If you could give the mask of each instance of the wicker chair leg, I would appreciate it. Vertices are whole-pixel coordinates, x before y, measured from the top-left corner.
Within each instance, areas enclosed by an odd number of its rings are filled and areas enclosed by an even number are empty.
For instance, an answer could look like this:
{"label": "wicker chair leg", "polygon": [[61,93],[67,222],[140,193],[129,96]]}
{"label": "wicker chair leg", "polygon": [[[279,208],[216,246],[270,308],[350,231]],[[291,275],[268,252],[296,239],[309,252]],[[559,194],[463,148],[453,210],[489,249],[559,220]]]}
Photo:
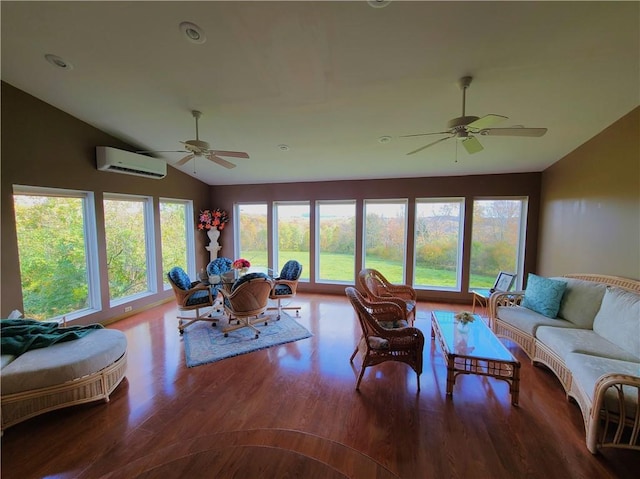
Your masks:
{"label": "wicker chair leg", "polygon": [[359,386],[364,374],[366,367],[364,363],[361,368],[361,370],[356,383],[356,390],[359,390]]}

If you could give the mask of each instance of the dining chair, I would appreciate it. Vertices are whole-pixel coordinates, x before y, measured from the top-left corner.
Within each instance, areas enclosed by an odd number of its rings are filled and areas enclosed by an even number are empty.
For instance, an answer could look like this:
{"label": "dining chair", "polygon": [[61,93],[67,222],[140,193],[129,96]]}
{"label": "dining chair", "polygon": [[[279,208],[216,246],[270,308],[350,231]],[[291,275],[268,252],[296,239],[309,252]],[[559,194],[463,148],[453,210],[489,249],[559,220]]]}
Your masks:
{"label": "dining chair", "polygon": [[[262,321],[266,326],[271,318],[264,314],[268,306],[269,294],[273,286],[273,282],[266,274],[257,272],[246,274],[239,278],[229,290],[223,287],[220,291],[223,297],[223,303],[225,311],[229,317],[229,325],[223,329],[224,336],[227,337],[229,332],[242,328],[249,328],[254,331],[256,340],[259,336],[260,330],[253,325]],[[235,324],[231,323],[235,320]]]}
{"label": "dining chair", "polygon": [[[173,267],[167,274],[167,278],[174,292],[179,312],[195,311],[195,316],[177,316],[179,333],[182,335],[185,328],[198,321],[207,321],[212,323],[215,327],[220,317],[211,316],[215,303],[215,299],[218,294],[218,288],[209,286],[198,281],[192,282],[184,270],[180,267]],[[200,310],[204,308],[211,308],[201,313]]]}
{"label": "dining chair", "polygon": [[356,383],[356,391],[358,389],[366,368],[388,361],[402,362],[408,365],[417,373],[417,390],[420,391],[420,377],[423,367],[424,336],[421,330],[407,325],[402,308],[396,303],[387,301],[379,302],[371,302],[353,287],[348,287],[344,290],[357,315],[362,331],[362,335],[350,359],[351,364],[359,351],[362,356],[362,365]]}
{"label": "dining chair", "polygon": [[410,285],[398,285],[390,283],[378,270],[369,268],[361,270],[358,276],[358,282],[362,291],[370,301],[390,301],[399,305],[403,310],[408,321],[412,326],[416,316],[416,311],[417,297],[416,292]]}
{"label": "dining chair", "polygon": [[281,314],[282,310],[295,310],[298,317],[301,306],[282,306],[282,299],[293,298],[296,294],[298,282],[302,272],[302,264],[295,260],[289,260],[284,265],[279,276],[273,279],[274,285],[270,293],[269,299],[277,301],[277,308],[268,308],[277,310],[277,320],[281,319]]}

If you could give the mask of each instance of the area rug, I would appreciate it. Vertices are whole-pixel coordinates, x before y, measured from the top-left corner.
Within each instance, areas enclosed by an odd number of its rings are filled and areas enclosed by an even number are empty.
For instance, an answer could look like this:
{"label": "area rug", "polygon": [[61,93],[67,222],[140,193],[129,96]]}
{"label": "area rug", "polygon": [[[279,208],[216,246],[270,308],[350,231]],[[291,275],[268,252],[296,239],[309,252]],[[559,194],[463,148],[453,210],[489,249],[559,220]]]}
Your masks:
{"label": "area rug", "polygon": [[228,323],[225,316],[215,328],[208,322],[197,322],[185,329],[183,336],[185,355],[187,367],[192,367],[215,362],[227,358],[311,337],[311,333],[283,311],[280,320],[275,320],[275,314],[266,327],[263,322],[254,325],[262,332],[256,340],[254,331],[249,328],[242,328],[228,333],[228,337],[224,337],[222,330]]}

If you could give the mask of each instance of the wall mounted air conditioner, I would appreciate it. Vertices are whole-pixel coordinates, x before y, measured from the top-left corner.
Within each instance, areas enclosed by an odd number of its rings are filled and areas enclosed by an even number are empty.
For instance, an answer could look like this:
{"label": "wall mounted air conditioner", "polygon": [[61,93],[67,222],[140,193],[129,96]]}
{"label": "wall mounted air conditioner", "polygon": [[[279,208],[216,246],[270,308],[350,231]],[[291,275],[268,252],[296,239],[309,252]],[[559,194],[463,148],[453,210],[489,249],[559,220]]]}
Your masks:
{"label": "wall mounted air conditioner", "polygon": [[164,161],[150,157],[110,147],[98,146],[96,149],[96,154],[97,170],[134,175],[149,178],[160,179],[165,177],[167,173],[167,165]]}

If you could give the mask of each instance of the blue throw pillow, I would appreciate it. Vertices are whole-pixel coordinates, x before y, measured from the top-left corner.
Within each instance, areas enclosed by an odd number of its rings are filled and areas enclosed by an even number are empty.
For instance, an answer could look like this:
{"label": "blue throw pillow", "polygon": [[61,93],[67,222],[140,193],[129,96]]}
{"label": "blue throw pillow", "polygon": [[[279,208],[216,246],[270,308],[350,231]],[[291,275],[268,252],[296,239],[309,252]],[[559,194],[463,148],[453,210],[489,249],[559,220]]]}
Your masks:
{"label": "blue throw pillow", "polygon": [[567,282],[541,277],[529,272],[524,298],[522,304],[523,307],[530,309],[543,315],[550,318],[556,318],[560,307],[561,301],[567,285]]}

